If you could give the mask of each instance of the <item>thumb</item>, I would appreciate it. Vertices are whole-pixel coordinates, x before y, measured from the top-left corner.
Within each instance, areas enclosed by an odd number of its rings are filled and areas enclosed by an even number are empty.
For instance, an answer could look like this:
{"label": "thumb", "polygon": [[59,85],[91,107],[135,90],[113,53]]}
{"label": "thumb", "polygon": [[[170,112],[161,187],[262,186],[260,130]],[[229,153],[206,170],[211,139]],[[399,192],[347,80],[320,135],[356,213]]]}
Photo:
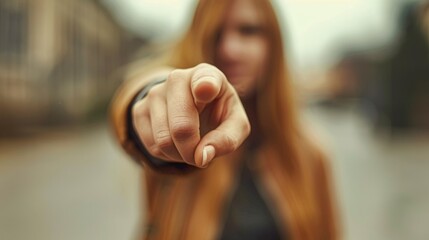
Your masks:
{"label": "thumb", "polygon": [[195,69],[192,75],[191,82],[191,91],[196,105],[200,113],[206,105],[210,103],[219,96],[222,86],[224,78],[223,74],[219,70],[212,66],[207,64],[199,64]]}
{"label": "thumb", "polygon": [[205,167],[216,157],[230,153],[236,150],[240,146],[250,133],[251,127],[246,114],[240,102],[237,100],[234,106],[227,110],[226,117],[222,119],[220,125],[203,136],[196,148],[194,154],[195,163],[201,167]]}

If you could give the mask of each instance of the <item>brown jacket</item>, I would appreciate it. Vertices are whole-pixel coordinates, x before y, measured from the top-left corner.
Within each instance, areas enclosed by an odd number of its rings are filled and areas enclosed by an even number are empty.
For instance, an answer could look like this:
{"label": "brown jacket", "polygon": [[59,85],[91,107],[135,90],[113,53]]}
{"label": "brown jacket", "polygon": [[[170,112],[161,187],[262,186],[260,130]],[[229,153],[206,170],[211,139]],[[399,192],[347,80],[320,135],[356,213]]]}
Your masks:
{"label": "brown jacket", "polygon": [[[147,227],[144,234],[144,239],[176,239],[197,240],[216,239],[222,230],[223,216],[236,182],[236,169],[240,163],[241,149],[225,157],[217,158],[207,169],[195,169],[185,174],[173,174],[151,167],[133,141],[128,137],[127,114],[128,107],[134,96],[145,85],[140,81],[134,81],[126,84],[119,90],[112,104],[111,114],[114,131],[122,147],[136,160],[142,163],[145,170],[147,206],[147,214],[146,219]],[[278,226],[285,236],[292,233],[293,239],[300,239],[299,234],[288,228],[289,224],[293,220],[289,218],[287,201],[281,192],[285,184],[279,176],[283,173],[276,161],[271,161],[276,157],[269,146],[264,146],[256,154],[256,164],[250,168],[260,179],[257,184],[261,185],[269,205],[272,209]],[[322,233],[319,239],[330,240],[338,239],[336,221],[336,214],[333,208],[332,190],[330,184],[330,175],[323,156],[313,151],[307,151],[303,149],[312,163],[310,169],[316,187],[320,213],[326,221],[319,227]]]}

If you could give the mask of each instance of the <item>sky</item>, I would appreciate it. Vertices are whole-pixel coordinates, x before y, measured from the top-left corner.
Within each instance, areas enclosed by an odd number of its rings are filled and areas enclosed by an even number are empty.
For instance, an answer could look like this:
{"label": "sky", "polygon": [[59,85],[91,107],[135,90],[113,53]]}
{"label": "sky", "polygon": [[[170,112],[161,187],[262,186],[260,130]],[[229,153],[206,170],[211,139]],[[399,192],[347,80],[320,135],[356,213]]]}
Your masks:
{"label": "sky", "polygon": [[[407,0],[275,0],[285,27],[286,39],[291,62],[298,68],[305,68],[311,66],[328,67],[338,56],[339,50],[353,46],[361,48],[390,44],[397,33],[396,22],[398,11],[396,3],[402,2]],[[151,34],[156,41],[167,41],[177,38],[190,21],[196,0],[102,0],[113,10],[120,21],[132,31],[138,34]]]}

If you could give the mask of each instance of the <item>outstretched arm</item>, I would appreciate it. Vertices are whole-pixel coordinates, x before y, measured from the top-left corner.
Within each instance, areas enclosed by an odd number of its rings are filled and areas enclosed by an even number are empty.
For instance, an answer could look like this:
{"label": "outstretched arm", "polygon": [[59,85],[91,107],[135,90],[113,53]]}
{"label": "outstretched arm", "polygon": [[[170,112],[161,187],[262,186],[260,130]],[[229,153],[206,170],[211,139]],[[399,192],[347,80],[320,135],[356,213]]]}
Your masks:
{"label": "outstretched arm", "polygon": [[[144,155],[138,148],[134,140],[129,138],[129,131],[130,127],[127,123],[127,109],[131,111],[131,125],[142,145],[150,156],[167,163],[183,163],[196,167],[205,167],[216,157],[232,152],[238,148],[250,132],[250,125],[243,107],[235,89],[231,86],[222,72],[214,66],[207,64],[200,64],[190,69],[165,69],[157,71],[144,77],[140,77],[126,82],[118,92],[112,104],[111,112],[115,132],[121,144],[132,156],[144,159]],[[166,78],[165,82],[153,86],[145,97],[132,106],[130,104],[141,89],[154,79],[162,77]]]}

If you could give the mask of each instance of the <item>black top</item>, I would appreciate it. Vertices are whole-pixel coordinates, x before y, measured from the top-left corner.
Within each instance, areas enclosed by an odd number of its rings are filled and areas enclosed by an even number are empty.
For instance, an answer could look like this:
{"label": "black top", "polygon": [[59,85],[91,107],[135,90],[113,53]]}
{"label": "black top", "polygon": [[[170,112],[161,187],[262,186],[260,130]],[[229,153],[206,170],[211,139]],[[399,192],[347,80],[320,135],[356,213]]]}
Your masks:
{"label": "black top", "polygon": [[226,214],[226,219],[223,231],[221,235],[220,239],[225,240],[238,240],[244,239],[249,240],[270,239],[281,239],[280,233],[273,216],[268,207],[266,202],[257,187],[255,180],[257,176],[251,172],[247,163],[244,162],[238,186],[233,196],[232,201]]}

